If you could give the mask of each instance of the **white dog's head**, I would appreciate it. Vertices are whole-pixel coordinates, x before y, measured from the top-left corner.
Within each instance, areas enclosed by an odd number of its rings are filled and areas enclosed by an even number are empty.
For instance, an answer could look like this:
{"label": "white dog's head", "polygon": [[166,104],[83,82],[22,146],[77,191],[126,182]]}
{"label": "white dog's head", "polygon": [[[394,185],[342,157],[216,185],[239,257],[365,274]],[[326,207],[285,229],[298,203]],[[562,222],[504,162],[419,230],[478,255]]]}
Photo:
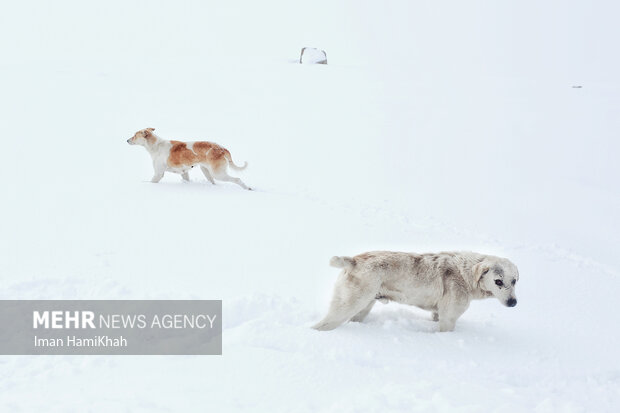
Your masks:
{"label": "white dog's head", "polygon": [[486,257],[484,260],[474,266],[472,270],[476,281],[480,288],[494,296],[505,305],[509,307],[514,307],[517,303],[515,292],[515,286],[519,278],[519,273],[517,267],[508,259],[496,257]]}
{"label": "white dog's head", "polygon": [[130,138],[126,141],[131,145],[138,145],[145,146],[149,144],[154,140],[156,140],[152,133],[156,129],[152,128],[147,128],[139,131],[135,133],[133,137]]}

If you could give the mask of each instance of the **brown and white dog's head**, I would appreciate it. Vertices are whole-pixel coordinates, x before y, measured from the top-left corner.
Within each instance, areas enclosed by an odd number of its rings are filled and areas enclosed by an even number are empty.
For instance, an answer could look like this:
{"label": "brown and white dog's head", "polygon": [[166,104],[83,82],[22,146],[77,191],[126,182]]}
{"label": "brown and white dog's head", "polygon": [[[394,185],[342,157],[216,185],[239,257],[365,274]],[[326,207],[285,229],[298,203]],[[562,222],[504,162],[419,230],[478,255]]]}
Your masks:
{"label": "brown and white dog's head", "polygon": [[487,256],[483,261],[473,266],[472,270],[477,284],[481,289],[497,298],[500,302],[509,307],[514,307],[517,303],[515,292],[515,285],[519,278],[519,273],[517,267],[508,259],[497,257]]}
{"label": "brown and white dog's head", "polygon": [[139,131],[135,133],[133,137],[130,138],[126,141],[131,145],[138,145],[145,146],[149,144],[154,142],[156,138],[155,137],[152,132],[156,129],[152,128],[147,128]]}

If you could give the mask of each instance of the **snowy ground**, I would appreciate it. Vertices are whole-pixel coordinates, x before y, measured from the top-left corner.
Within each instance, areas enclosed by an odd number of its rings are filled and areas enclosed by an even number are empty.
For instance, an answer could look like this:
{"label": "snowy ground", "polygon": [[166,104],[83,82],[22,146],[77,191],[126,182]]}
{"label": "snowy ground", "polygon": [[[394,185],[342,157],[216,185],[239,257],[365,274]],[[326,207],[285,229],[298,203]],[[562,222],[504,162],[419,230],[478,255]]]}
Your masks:
{"label": "snowy ground", "polygon": [[[0,240],[0,299],[100,299],[195,298],[224,300],[224,356],[65,357],[0,357],[0,410],[5,411],[368,411],[569,412],[618,411],[620,393],[620,312],[617,307],[620,284],[619,150],[620,62],[616,55],[618,6],[609,2],[478,2],[274,2],[177,3],[139,2],[90,3],[61,1],[11,3],[0,16],[0,134],[2,138]],[[411,251],[472,250],[510,257],[519,267],[518,307],[508,309],[495,300],[474,302],[451,333],[440,334],[426,312],[393,304],[375,306],[367,321],[320,333],[308,328],[324,314],[337,271],[327,265],[331,255],[350,255],[377,248]],[[152,126],[164,138],[213,140],[229,148],[236,162],[249,161],[249,169],[238,175],[257,190],[249,193],[229,184],[210,185],[195,171],[189,184],[170,174],[158,185],[147,183],[152,174],[148,153],[125,142],[136,130]],[[329,66],[294,64],[303,45],[326,49]]]}

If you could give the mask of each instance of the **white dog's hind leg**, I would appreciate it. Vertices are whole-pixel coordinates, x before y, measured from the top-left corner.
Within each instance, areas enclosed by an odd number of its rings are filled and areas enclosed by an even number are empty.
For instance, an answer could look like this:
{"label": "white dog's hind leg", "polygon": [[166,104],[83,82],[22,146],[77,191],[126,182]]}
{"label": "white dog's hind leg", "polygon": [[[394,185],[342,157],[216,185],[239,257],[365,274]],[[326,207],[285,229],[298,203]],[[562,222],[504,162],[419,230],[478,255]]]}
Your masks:
{"label": "white dog's hind leg", "polygon": [[366,300],[363,301],[359,300],[350,300],[345,302],[332,302],[327,315],[319,322],[312,327],[317,330],[324,331],[332,330],[349,320],[355,315],[364,309],[366,305]]}
{"label": "white dog's hind leg", "polygon": [[205,166],[201,166],[200,168],[204,175],[211,184],[215,185],[215,182],[209,171]]}
{"label": "white dog's hind leg", "polygon": [[336,328],[367,308],[370,302],[374,303],[374,299],[379,287],[367,282],[361,280],[350,273],[346,271],[340,274],[335,286],[332,300],[327,315],[312,328],[323,331],[327,330],[331,330]]}
{"label": "white dog's hind leg", "polygon": [[188,182],[190,181],[188,172],[186,171],[184,172],[183,172],[181,176],[184,181]]}
{"label": "white dog's hind leg", "polygon": [[439,321],[439,315],[437,311],[433,311],[432,314],[432,321],[436,321],[435,322]]}
{"label": "white dog's hind leg", "polygon": [[364,309],[351,318],[351,321],[356,322],[362,322],[369,313],[373,307],[376,301],[377,300],[372,300]]}

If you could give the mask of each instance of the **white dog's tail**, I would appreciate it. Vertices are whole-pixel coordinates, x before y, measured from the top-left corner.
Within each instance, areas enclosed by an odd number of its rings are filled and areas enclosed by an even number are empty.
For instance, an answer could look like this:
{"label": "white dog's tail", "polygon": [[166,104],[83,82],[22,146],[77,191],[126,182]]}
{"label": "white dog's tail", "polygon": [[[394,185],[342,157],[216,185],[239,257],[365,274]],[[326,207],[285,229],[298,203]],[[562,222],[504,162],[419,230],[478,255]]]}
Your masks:
{"label": "white dog's tail", "polygon": [[341,257],[337,256],[333,256],[330,261],[330,265],[337,268],[351,269],[355,266],[355,262],[353,258],[344,256]]}
{"label": "white dog's tail", "polygon": [[234,163],[230,154],[227,150],[225,156],[228,161],[229,165],[232,169],[240,171],[245,169],[248,165],[248,163],[244,161],[244,165],[240,167]]}

